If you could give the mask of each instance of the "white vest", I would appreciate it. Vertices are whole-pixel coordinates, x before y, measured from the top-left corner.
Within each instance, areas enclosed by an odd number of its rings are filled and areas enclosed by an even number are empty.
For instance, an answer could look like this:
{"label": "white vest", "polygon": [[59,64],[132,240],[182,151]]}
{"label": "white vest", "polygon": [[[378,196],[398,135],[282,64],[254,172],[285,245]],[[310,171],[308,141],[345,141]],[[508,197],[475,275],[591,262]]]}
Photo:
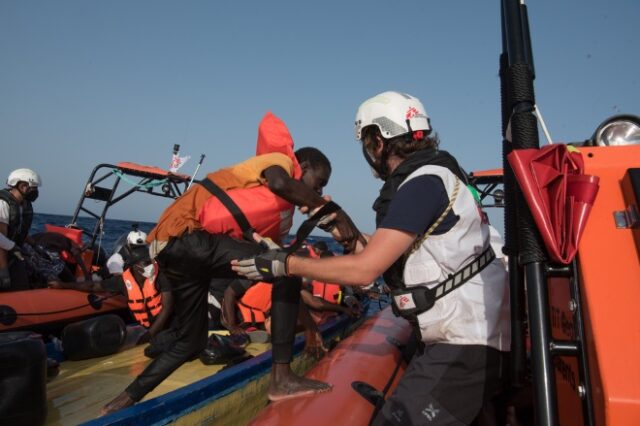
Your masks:
{"label": "white vest", "polygon": [[[502,351],[508,351],[510,347],[510,317],[508,275],[503,261],[496,258],[491,264],[460,287],[438,300],[430,310],[418,315],[418,319],[423,342],[428,343],[474,344],[490,346]],[[457,197],[452,208],[453,213],[459,218],[456,224],[443,235],[429,235],[414,252],[409,255],[404,268],[403,278],[406,286],[426,285],[430,288],[445,280],[478,257],[490,244],[490,234],[489,225],[485,222],[471,193],[461,181]],[[439,177],[443,182],[448,195],[451,200],[457,178],[452,172],[441,166],[427,165],[419,168],[408,176],[400,187],[413,178],[424,175],[433,175]]]}

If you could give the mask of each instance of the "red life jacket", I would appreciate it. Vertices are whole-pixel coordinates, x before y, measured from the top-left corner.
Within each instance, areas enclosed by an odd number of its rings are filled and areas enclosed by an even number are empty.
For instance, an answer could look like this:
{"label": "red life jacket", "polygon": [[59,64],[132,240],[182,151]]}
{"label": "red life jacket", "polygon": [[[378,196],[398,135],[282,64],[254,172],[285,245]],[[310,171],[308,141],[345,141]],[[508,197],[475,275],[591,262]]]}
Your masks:
{"label": "red life jacket", "polygon": [[[245,215],[249,223],[260,235],[270,238],[276,242],[281,242],[291,229],[294,210],[294,206],[285,200],[272,193],[267,186],[261,185],[251,188],[240,188],[226,191],[229,196]],[[269,111],[260,123],[256,150],[256,155],[278,152],[285,154],[293,161],[294,168],[293,179],[299,179],[302,174],[301,168],[295,156],[293,148],[293,140],[284,122]],[[207,232],[216,234],[223,233],[242,240],[243,234],[241,228],[221,201],[217,197],[211,196],[204,205],[198,215],[199,222]]]}
{"label": "red life jacket", "polygon": [[271,297],[272,287],[271,283],[259,282],[249,288],[237,303],[237,305],[243,318],[243,323],[253,324],[264,323],[271,307],[272,298]]}
{"label": "red life jacket", "polygon": [[82,235],[82,229],[64,227],[48,224],[44,225],[45,232],[54,232],[62,235],[66,237],[73,242],[79,246],[83,246]]}
{"label": "red life jacket", "polygon": [[122,277],[124,281],[127,292],[128,306],[137,321],[146,328],[149,328],[162,309],[162,302],[161,293],[157,291],[155,284],[155,276],[146,279],[141,289],[129,268],[123,272]]}

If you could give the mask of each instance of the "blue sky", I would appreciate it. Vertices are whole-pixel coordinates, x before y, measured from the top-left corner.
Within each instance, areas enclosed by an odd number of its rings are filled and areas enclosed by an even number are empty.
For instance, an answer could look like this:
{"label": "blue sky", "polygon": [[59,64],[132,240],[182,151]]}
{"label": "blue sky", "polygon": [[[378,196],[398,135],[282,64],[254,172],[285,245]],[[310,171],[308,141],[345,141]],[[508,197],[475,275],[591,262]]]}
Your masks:
{"label": "blue sky", "polygon": [[[201,173],[239,162],[254,153],[258,122],[269,109],[286,122],[298,146],[317,146],[330,157],[334,171],[327,190],[365,232],[374,230],[372,204],[381,183],[373,179],[353,135],[354,113],[362,100],[386,90],[400,90],[421,98],[441,139],[443,148],[454,154],[468,171],[501,167],[498,59],[501,50],[499,1],[298,1],[268,2],[162,1],[0,1],[0,174],[6,175],[16,167],[31,167],[40,173],[45,183],[34,209],[41,213],[72,214],[89,173],[96,164],[124,161],[167,167],[173,144],[181,144],[183,153],[193,157],[182,171],[191,173],[200,154],[207,154]],[[572,142],[587,139],[602,120],[616,113],[640,113],[640,29],[640,2],[632,0],[584,1],[528,2],[537,79],[535,83],[537,101],[554,139]],[[155,221],[167,202],[138,196],[112,209],[111,218]]]}

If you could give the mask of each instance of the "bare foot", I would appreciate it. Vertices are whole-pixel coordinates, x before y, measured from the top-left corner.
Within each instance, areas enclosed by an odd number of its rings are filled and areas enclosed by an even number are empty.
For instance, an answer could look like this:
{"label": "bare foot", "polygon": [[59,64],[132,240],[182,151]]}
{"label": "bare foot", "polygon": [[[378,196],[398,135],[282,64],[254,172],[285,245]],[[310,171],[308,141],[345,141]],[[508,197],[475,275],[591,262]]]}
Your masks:
{"label": "bare foot", "polygon": [[270,401],[277,401],[315,394],[330,391],[333,385],[323,382],[298,376],[291,371],[289,364],[273,364],[270,383],[268,393],[268,397]]}
{"label": "bare foot", "polygon": [[110,414],[132,405],[136,402],[128,396],[127,392],[123,392],[110,402],[103,407],[101,411],[101,415]]}

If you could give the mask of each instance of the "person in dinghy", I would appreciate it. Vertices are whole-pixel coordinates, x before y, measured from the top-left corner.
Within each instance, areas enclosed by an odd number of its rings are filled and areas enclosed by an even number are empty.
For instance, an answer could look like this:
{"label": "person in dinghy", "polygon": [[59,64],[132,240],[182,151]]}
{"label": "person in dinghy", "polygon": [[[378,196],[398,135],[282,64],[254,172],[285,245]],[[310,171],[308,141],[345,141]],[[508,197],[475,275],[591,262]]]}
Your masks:
{"label": "person in dinghy", "polygon": [[48,283],[49,288],[58,289],[71,289],[88,292],[109,292],[127,296],[128,306],[135,320],[146,329],[136,343],[151,343],[145,349],[145,355],[150,358],[154,358],[170,347],[177,338],[177,331],[172,326],[173,296],[169,288],[156,282],[157,271],[149,256],[147,251],[137,250],[131,253],[121,274],[114,275],[102,281],[90,281],[74,282],[52,281]]}

